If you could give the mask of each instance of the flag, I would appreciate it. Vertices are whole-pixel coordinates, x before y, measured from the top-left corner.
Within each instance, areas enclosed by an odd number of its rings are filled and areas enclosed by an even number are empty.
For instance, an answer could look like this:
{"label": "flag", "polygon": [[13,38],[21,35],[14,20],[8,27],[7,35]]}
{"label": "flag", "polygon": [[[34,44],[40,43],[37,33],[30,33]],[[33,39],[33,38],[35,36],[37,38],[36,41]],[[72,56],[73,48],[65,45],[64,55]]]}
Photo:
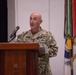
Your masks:
{"label": "flag", "polygon": [[76,75],[76,59],[75,61],[76,57],[76,0],[72,0],[73,4],[73,55],[72,59],[73,65],[73,74]]}
{"label": "flag", "polygon": [[76,0],[72,0],[73,4],[72,7],[73,5],[73,37],[76,37]]}
{"label": "flag", "polygon": [[64,59],[64,75],[73,75],[73,70],[71,60],[72,54],[73,48],[72,50],[73,46],[72,40],[73,34],[73,30],[72,17],[72,0],[65,0],[65,14],[64,27],[64,34],[65,42],[65,46]]}

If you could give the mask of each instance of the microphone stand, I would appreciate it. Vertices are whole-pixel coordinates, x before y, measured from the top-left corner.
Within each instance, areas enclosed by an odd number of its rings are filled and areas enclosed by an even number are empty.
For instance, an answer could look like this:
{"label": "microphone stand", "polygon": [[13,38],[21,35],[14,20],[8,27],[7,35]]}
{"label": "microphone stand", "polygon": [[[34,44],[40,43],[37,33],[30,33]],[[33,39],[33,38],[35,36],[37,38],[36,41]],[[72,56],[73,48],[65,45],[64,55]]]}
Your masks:
{"label": "microphone stand", "polygon": [[15,39],[16,35],[15,33],[13,37],[12,38],[12,39],[9,40],[8,43]]}

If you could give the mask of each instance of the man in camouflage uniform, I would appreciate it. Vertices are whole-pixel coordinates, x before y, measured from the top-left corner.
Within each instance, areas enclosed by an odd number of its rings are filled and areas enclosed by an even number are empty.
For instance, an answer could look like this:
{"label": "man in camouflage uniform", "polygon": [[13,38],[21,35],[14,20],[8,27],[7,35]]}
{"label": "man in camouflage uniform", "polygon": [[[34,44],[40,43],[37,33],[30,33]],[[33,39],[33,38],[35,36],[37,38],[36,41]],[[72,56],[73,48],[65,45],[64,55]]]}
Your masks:
{"label": "man in camouflage uniform", "polygon": [[41,22],[42,22],[42,18],[40,14],[37,12],[33,12],[30,17],[30,25],[31,29],[29,31],[25,32],[21,33],[23,34],[18,35],[17,39],[17,43],[18,42],[22,43],[20,42],[28,43],[39,43],[40,47],[39,54],[38,63],[39,67],[38,65],[39,73],[38,75],[52,75],[52,74],[49,63],[49,58],[52,57],[56,56],[58,51],[58,46],[57,48],[56,42],[54,38],[51,33],[46,31],[47,30],[43,30],[40,26]]}

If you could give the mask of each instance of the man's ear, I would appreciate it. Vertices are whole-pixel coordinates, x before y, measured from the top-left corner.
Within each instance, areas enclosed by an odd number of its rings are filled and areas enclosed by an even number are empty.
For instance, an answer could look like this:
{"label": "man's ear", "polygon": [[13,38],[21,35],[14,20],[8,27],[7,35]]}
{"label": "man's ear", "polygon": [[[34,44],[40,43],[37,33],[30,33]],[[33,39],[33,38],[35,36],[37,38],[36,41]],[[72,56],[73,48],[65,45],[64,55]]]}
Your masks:
{"label": "man's ear", "polygon": [[41,19],[41,24],[43,22]]}

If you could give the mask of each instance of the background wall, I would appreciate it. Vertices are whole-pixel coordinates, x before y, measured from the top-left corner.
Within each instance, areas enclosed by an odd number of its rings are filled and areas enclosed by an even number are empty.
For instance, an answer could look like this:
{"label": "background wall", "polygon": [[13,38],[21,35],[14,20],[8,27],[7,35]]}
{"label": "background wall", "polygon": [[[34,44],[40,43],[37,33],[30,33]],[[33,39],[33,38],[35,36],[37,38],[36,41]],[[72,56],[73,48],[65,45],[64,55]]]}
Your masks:
{"label": "background wall", "polygon": [[42,27],[43,28],[49,31],[51,31],[55,38],[57,42],[57,44],[59,48],[58,54],[57,57],[50,58],[50,63],[49,61],[52,71],[53,75],[65,75],[63,74],[64,70],[64,35],[63,37],[64,31],[64,0],[8,0],[8,6],[9,4],[8,9],[8,13],[11,13],[7,15],[9,16],[8,19],[8,28],[9,26],[8,30],[9,36],[8,35],[8,40],[10,39],[9,37],[12,32],[17,25],[20,26],[20,29],[17,33],[17,35],[23,32],[24,31],[28,31],[26,30],[30,29],[29,24],[29,19],[30,15],[33,11],[37,11],[41,13],[42,14],[43,22],[41,25]]}
{"label": "background wall", "polygon": [[50,30],[53,34],[54,35],[56,40],[57,40],[57,42],[59,49],[57,57],[51,58],[50,59],[50,64],[53,74],[54,75],[64,75],[63,71],[64,73],[64,0],[50,0]]}
{"label": "background wall", "polygon": [[40,12],[43,18],[43,22],[41,26],[42,26],[44,29],[49,30],[50,25],[49,24],[50,21],[49,20],[50,15],[49,17],[49,10],[50,12],[49,7],[49,1],[51,0],[45,0],[43,3],[43,0],[31,0],[33,1],[29,0],[15,0],[15,4],[16,14],[16,25],[19,25],[20,27],[19,33],[21,33],[23,31],[28,31],[26,30],[30,29],[29,23],[29,19],[30,15],[33,11],[37,11]]}
{"label": "background wall", "polygon": [[7,0],[7,4],[8,12],[8,42],[10,39],[10,35],[15,28],[16,23],[15,20],[15,0]]}

